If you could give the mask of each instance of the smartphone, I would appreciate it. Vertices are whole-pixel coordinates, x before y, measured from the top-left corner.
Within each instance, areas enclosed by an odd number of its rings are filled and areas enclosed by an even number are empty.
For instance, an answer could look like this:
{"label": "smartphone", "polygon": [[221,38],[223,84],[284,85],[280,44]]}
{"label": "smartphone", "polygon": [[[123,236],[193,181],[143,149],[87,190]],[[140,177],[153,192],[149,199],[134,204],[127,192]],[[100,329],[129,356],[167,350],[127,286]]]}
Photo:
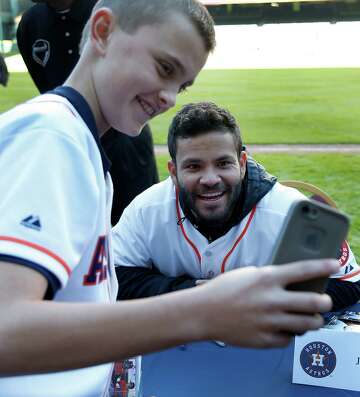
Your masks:
{"label": "smartphone", "polygon": [[[350,223],[349,218],[341,212],[325,204],[310,199],[308,200],[304,199],[296,202],[291,206],[285,220],[274,249],[270,263],[277,265],[303,260],[329,258],[338,258],[341,246],[347,235]],[[300,290],[320,292],[324,292],[327,284],[328,278],[318,278],[289,285],[287,289],[294,290]]]}

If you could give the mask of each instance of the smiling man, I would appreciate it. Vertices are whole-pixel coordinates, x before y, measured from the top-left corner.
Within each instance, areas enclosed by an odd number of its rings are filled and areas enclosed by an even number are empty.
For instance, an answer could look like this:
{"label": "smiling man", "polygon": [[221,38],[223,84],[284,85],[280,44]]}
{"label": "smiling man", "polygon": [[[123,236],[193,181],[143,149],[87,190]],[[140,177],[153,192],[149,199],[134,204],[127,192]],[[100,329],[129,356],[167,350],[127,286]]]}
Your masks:
{"label": "smiling man", "polygon": [[[180,138],[176,143],[176,154],[174,160],[169,162],[169,170],[173,183],[177,186],[179,198],[188,218],[192,220],[199,230],[210,242],[222,234],[223,229],[227,227],[238,203],[241,191],[242,181],[245,175],[247,156],[245,151],[241,151],[241,141],[238,134],[224,133],[223,127],[216,129],[210,133],[204,133],[196,136]],[[238,127],[234,125],[234,132],[238,131]]]}
{"label": "smiling man", "polygon": [[[305,197],[297,190],[283,186],[260,165],[248,156],[243,147],[239,127],[230,113],[212,103],[187,104],[175,117],[169,129],[168,144],[171,159],[168,164],[170,178],[154,186],[136,198],[128,208],[114,229],[115,262],[119,285],[119,299],[128,299],[154,295],[194,286],[214,277],[226,271],[241,267],[252,266],[262,267],[268,263],[284,220],[289,208],[294,201]],[[351,251],[343,257],[341,271],[330,280],[327,292],[332,298],[335,310],[354,303],[360,299],[359,268]],[[340,280],[346,275],[346,281]]]}

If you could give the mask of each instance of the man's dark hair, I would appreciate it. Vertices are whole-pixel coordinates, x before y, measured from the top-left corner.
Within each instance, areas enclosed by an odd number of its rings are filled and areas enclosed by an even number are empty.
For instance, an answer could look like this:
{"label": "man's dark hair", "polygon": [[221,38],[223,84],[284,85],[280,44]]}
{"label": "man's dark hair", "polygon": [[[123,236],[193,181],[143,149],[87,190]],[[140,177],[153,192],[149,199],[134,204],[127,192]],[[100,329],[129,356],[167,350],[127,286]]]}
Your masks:
{"label": "man's dark hair", "polygon": [[226,109],[222,108],[211,102],[201,102],[199,103],[191,103],[184,106],[175,116],[169,128],[168,139],[168,148],[172,161],[176,162],[177,143],[178,139],[192,138],[193,137],[208,133],[216,132],[231,133],[233,137],[234,143],[239,157],[242,150],[242,140],[239,127],[235,119]]}

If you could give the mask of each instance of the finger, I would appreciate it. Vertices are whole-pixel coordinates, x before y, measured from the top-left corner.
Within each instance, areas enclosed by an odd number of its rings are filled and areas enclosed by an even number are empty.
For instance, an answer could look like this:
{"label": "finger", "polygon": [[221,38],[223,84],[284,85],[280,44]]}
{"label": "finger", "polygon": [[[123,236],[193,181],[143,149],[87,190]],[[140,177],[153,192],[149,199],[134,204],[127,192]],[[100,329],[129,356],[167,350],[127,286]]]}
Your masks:
{"label": "finger", "polygon": [[322,277],[326,277],[331,275],[339,270],[339,264],[337,260],[331,259],[323,259],[319,260],[313,260],[294,262],[290,264],[271,266],[271,272],[284,286],[290,284],[297,282],[304,281],[315,278]]}
{"label": "finger", "polygon": [[321,313],[331,311],[333,303],[329,295],[325,294],[320,294],[312,292],[302,292],[284,291],[281,297],[283,299],[279,303],[279,308],[287,312],[308,313]]}
{"label": "finger", "polygon": [[255,343],[253,347],[260,348],[269,348],[284,347],[288,345],[292,340],[293,336],[288,333],[284,332],[270,332],[264,334],[259,338],[257,338]]}
{"label": "finger", "polygon": [[276,326],[281,333],[294,334],[301,334],[307,331],[313,330],[317,330],[323,326],[324,322],[323,318],[318,314],[310,315],[296,314],[285,314],[276,316],[276,324],[274,324],[274,328]]}

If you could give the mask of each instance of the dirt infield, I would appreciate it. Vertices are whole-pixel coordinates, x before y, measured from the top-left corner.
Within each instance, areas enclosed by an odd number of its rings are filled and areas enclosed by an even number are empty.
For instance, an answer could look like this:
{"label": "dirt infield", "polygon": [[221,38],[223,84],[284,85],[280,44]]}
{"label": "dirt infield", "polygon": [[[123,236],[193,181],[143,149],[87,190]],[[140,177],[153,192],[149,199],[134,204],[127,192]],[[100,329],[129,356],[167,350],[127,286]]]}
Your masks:
{"label": "dirt infield", "polygon": [[[342,153],[353,154],[360,153],[360,144],[269,144],[267,145],[255,144],[253,145],[247,145],[247,149],[249,153],[290,153],[288,154],[297,153]],[[168,150],[166,145],[155,145],[155,155],[168,154]]]}

